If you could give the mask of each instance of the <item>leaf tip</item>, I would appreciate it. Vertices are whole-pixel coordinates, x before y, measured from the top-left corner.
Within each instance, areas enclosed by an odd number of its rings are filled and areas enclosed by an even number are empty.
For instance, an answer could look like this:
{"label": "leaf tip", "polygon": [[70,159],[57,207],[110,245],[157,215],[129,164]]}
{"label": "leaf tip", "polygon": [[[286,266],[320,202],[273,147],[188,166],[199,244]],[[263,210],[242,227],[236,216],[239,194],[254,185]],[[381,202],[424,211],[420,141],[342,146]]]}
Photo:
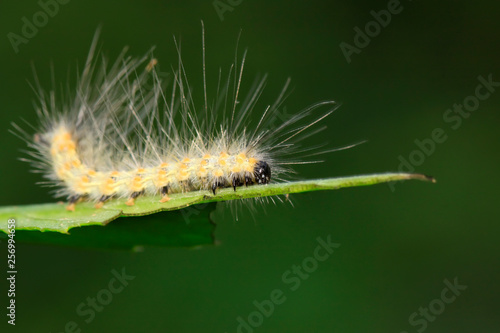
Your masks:
{"label": "leaf tip", "polygon": [[430,182],[432,183],[436,183],[437,181],[433,176],[427,175],[422,175],[425,179],[425,180]]}

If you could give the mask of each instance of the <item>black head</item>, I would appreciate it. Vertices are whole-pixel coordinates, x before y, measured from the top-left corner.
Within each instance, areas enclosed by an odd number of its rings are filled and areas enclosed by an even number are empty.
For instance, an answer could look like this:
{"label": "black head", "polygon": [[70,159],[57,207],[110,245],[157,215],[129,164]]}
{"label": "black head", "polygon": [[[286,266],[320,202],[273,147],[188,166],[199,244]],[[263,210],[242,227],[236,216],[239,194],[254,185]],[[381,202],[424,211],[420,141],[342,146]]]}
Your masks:
{"label": "black head", "polygon": [[259,161],[256,165],[254,169],[254,174],[256,183],[259,184],[267,184],[270,182],[271,178],[271,169],[268,164],[264,161]]}

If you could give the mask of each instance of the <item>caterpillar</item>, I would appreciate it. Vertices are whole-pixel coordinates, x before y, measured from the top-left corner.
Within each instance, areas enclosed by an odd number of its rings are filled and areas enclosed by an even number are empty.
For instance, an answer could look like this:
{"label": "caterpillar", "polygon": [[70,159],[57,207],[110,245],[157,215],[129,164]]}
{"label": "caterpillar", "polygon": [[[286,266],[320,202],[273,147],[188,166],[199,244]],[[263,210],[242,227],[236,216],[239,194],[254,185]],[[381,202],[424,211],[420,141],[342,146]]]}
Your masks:
{"label": "caterpillar", "polygon": [[317,102],[275,124],[289,91],[290,78],[273,102],[261,105],[260,97],[266,85],[267,75],[256,79],[243,96],[242,81],[247,52],[243,52],[240,61],[236,50],[234,62],[224,71],[219,68],[217,86],[210,90],[207,86],[205,55],[205,32],[202,28],[202,60],[203,89],[201,94],[196,95],[189,82],[182,58],[180,45],[174,37],[177,50],[177,62],[166,79],[158,71],[159,61],[153,56],[153,48],[142,57],[128,56],[126,47],[114,62],[109,62],[97,49],[99,30],[95,34],[83,69],[77,78],[75,88],[44,90],[35,72],[34,90],[37,100],[35,104],[39,122],[34,136],[15,124],[17,133],[28,143],[29,157],[22,159],[31,163],[35,171],[43,173],[47,181],[41,184],[55,187],[54,196],[67,198],[67,209],[73,211],[78,201],[86,200],[94,202],[97,209],[112,198],[126,198],[126,205],[133,205],[138,196],[161,195],[161,202],[169,201],[171,193],[195,191],[208,191],[215,195],[218,188],[249,186],[264,186],[269,183],[286,181],[295,173],[293,165],[318,162],[307,157],[350,147],[325,150],[325,144],[313,147],[301,146],[304,140],[327,127],[317,125],[340,105],[334,101]]}

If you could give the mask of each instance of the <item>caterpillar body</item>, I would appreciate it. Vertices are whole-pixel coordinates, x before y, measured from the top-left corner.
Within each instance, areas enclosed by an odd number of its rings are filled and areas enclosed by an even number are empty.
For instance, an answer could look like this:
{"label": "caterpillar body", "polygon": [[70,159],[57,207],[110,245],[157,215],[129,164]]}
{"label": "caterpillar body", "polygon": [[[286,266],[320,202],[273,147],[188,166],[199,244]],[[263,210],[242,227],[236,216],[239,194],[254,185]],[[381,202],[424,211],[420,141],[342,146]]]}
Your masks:
{"label": "caterpillar body", "polygon": [[[79,200],[91,200],[100,208],[110,198],[127,198],[126,204],[132,205],[139,195],[162,195],[161,202],[167,202],[171,193],[203,190],[215,194],[218,188],[260,185],[287,180],[294,173],[293,164],[315,163],[306,157],[334,150],[323,150],[324,146],[302,147],[301,141],[326,127],[314,126],[334,111],[339,105],[333,101],[325,101],[314,104],[275,124],[288,91],[289,79],[274,102],[263,106],[258,103],[266,82],[266,76],[255,81],[242,99],[241,85],[246,55],[246,50],[238,62],[238,51],[233,63],[226,72],[219,69],[217,86],[213,98],[209,98],[205,66],[205,42],[203,31],[203,103],[197,102],[188,80],[177,41],[178,61],[166,81],[158,74],[158,62],[151,51],[141,58],[129,57],[126,48],[111,65],[97,50],[98,32],[94,38],[85,65],[76,82],[76,90],[68,88],[58,94],[55,89],[44,91],[35,74],[36,109],[41,123],[34,137],[15,124],[17,131],[28,142],[30,158],[24,158],[49,180],[44,184],[56,187],[55,197],[66,197],[69,202],[67,210],[73,210]],[[256,112],[260,114],[257,121],[250,116]]]}

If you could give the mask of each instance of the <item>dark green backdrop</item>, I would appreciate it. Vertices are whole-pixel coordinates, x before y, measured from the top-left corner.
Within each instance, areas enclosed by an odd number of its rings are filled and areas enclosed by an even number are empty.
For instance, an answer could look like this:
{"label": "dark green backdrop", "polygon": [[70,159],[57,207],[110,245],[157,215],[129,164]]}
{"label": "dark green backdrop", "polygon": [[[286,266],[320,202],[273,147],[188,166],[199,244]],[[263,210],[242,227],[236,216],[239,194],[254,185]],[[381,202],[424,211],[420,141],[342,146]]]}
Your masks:
{"label": "dark green backdrop", "polygon": [[[254,323],[256,332],[495,332],[499,331],[498,202],[498,158],[500,87],[459,124],[442,119],[448,109],[474,95],[479,76],[500,82],[498,1],[402,1],[398,8],[385,1],[234,1],[221,20],[212,1],[121,1],[69,0],[16,54],[7,36],[11,32],[21,35],[22,17],[31,18],[42,9],[36,0],[2,0],[0,6],[1,58],[0,121],[2,205],[52,202],[47,190],[35,185],[40,176],[30,173],[28,165],[17,160],[25,144],[8,132],[11,121],[34,121],[33,94],[26,80],[32,78],[30,63],[34,63],[45,86],[50,85],[49,66],[53,62],[58,78],[64,78],[69,68],[83,62],[96,27],[102,23],[101,45],[111,58],[127,44],[137,57],[156,44],[155,55],[166,68],[176,59],[171,35],[181,36],[184,56],[195,85],[200,82],[201,19],[205,21],[208,71],[215,76],[217,65],[227,66],[233,56],[237,34],[242,29],[241,46],[249,48],[246,77],[250,83],[257,72],[271,75],[264,99],[274,98],[288,76],[292,77],[293,93],[286,103],[291,113],[319,100],[336,99],[343,105],[326,123],[329,128],[313,139],[318,143],[328,141],[335,147],[367,138],[368,143],[350,150],[329,155],[324,164],[299,167],[301,179],[398,170],[401,155],[405,159],[422,157],[414,140],[430,139],[434,130],[441,128],[447,140],[435,145],[434,151],[417,163],[416,171],[434,175],[439,181],[435,185],[413,182],[353,189],[293,195],[295,209],[286,204],[257,206],[253,219],[249,210],[240,210],[238,222],[226,206],[220,206],[216,217],[218,246],[193,249],[147,248],[141,253],[87,251],[68,248],[17,244],[17,332],[64,332],[66,323],[75,321],[83,332],[236,332],[239,316]],[[79,304],[108,286],[113,271],[124,269],[135,278],[89,323],[75,312]],[[314,253],[318,237],[342,244],[293,291],[281,276]],[[371,13],[389,8],[398,11],[387,26],[373,32],[370,43],[353,54],[348,64],[340,46],[342,42],[354,45],[355,27],[362,29],[374,19]],[[274,289],[283,290],[286,300],[260,322],[254,302],[267,300]],[[446,291],[445,279],[468,287],[456,296]],[[7,284],[1,278],[0,307],[5,309]],[[2,312],[1,331],[13,331]],[[0,261],[5,272],[6,252],[2,241]]]}

